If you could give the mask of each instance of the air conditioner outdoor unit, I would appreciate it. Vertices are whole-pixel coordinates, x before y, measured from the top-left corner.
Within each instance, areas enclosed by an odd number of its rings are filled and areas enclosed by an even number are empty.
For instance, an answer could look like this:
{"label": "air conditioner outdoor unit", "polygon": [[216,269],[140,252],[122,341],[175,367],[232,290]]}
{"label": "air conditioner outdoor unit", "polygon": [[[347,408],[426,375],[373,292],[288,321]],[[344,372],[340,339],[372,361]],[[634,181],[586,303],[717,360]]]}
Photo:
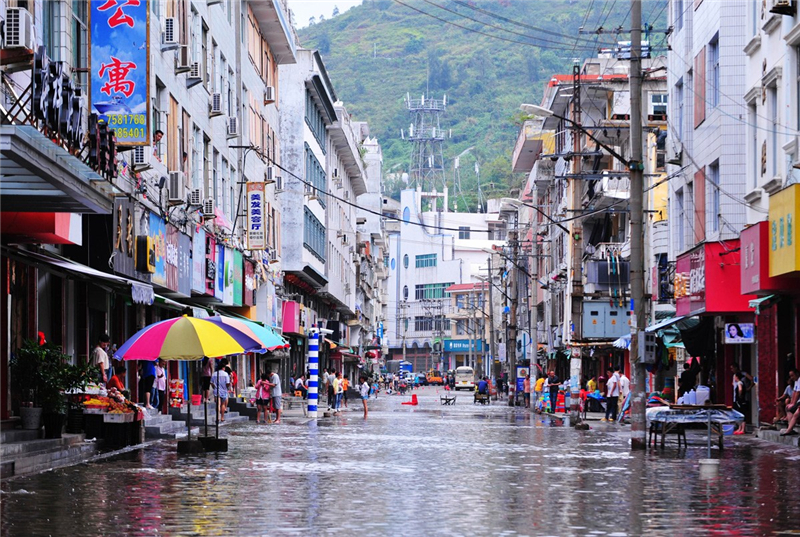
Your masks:
{"label": "air conditioner outdoor unit", "polygon": [[332,173],[332,177],[333,179],[337,179],[339,176],[338,172],[338,168],[334,168],[334,169]]}
{"label": "air conditioner outdoor unit", "polygon": [[350,284],[348,283],[344,285],[344,290],[345,294],[350,294],[351,290]]}
{"label": "air conditioner outdoor unit", "polygon": [[150,156],[151,154],[150,147],[146,146],[135,146],[133,152],[133,156],[132,163],[137,172],[151,167],[150,162]]}
{"label": "air conditioner outdoor unit", "polygon": [[269,263],[276,263],[280,261],[280,259],[277,250],[273,249],[271,249],[269,253]]}
{"label": "air conditioner outdoor unit", "polygon": [[265,168],[264,177],[264,183],[267,184],[271,184],[275,183],[275,179],[273,178],[274,174],[274,169],[272,166],[268,166]]}
{"label": "air conditioner outdoor unit", "polygon": [[169,50],[178,46],[178,29],[177,20],[174,16],[165,18],[164,30],[162,34],[162,51]]}
{"label": "air conditioner outdoor unit", "polygon": [[190,60],[191,56],[190,51],[188,45],[179,45],[178,49],[175,56],[175,73],[178,74],[188,72],[192,69],[192,63]]}
{"label": "air conditioner outdoor unit", "polygon": [[186,198],[186,187],[185,174],[181,171],[169,171],[168,194],[168,201],[172,203],[183,203]]}
{"label": "air conditioner outdoor unit", "polygon": [[229,116],[227,126],[227,137],[230,138],[237,137],[239,134],[239,129],[238,118],[233,116]]}
{"label": "air conditioner outdoor unit", "polygon": [[317,189],[314,187],[307,187],[306,194],[308,197],[309,201],[318,199],[317,193]]}
{"label": "air conditioner outdoor unit", "polygon": [[266,86],[264,90],[264,105],[269,104],[275,102],[275,88],[272,86]]}
{"label": "air conditioner outdoor unit", "polygon": [[222,93],[212,93],[210,101],[210,112],[209,116],[214,117],[222,115]]}
{"label": "air conditioner outdoor unit", "polygon": [[276,176],[275,179],[275,194],[280,193],[284,191],[284,187],[283,183],[282,176]]}
{"label": "air conditioner outdoor unit", "polygon": [[192,189],[189,195],[189,202],[190,206],[198,207],[202,206],[202,189]]}
{"label": "air conditioner outdoor unit", "polygon": [[348,244],[349,240],[347,235],[343,235],[342,238],[342,244]]}
{"label": "air conditioner outdoor unit", "polygon": [[202,208],[202,216],[205,218],[215,218],[215,206],[213,198],[208,198],[204,200]]}
{"label": "air conditioner outdoor unit", "polygon": [[6,12],[5,37],[5,42],[4,46],[7,48],[23,48],[31,50],[34,48],[34,35],[33,18],[30,12],[23,8],[8,8]]}
{"label": "air conditioner outdoor unit", "polygon": [[202,80],[201,71],[199,62],[191,62],[190,67],[188,78],[190,80]]}
{"label": "air conditioner outdoor unit", "polygon": [[345,199],[348,200],[350,199],[350,193],[349,191],[345,191],[344,196]]}

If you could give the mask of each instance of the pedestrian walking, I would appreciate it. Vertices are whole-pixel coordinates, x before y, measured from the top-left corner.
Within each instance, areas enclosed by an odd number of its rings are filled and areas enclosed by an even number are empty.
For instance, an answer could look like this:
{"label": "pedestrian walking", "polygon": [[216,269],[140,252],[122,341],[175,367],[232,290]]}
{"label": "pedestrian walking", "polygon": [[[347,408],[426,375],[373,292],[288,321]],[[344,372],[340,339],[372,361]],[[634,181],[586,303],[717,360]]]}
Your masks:
{"label": "pedestrian walking", "polygon": [[335,408],[335,393],[334,384],[335,378],[334,369],[330,368],[328,372],[326,385],[327,391],[328,409],[329,411]]}
{"label": "pedestrian walking", "polygon": [[216,415],[217,422],[225,422],[224,416],[227,409],[228,399],[228,391],[230,383],[230,377],[225,369],[227,365],[227,360],[221,360],[217,370],[211,378],[211,385],[213,388],[213,394],[216,401],[215,407]]}
{"label": "pedestrian walking", "polygon": [[270,385],[267,373],[262,373],[255,387],[256,391],[257,420],[257,424],[262,422],[260,418],[262,414],[264,416],[263,423],[272,422],[269,410],[270,400]]}
{"label": "pedestrian walking", "polygon": [[345,408],[349,407],[348,406],[348,402],[347,393],[349,389],[349,380],[346,376],[342,380],[342,400]]}
{"label": "pedestrian walking", "polygon": [[551,412],[556,414],[558,395],[560,383],[560,379],[556,375],[554,370],[550,370],[548,377],[548,385],[550,401],[551,408]]}
{"label": "pedestrian walking", "polygon": [[535,395],[534,403],[534,407],[538,404],[543,392],[545,381],[545,377],[541,375],[536,381],[534,388],[534,397]]}
{"label": "pedestrian walking", "polygon": [[334,411],[339,413],[342,399],[342,390],[343,388],[341,374],[340,372],[336,372],[333,382],[334,396]]}
{"label": "pedestrian walking", "polygon": [[530,375],[528,374],[525,378],[523,382],[524,398],[524,404],[525,408],[530,408],[531,390],[531,386]]}
{"label": "pedestrian walking", "polygon": [[140,373],[141,383],[140,403],[144,403],[147,409],[153,409],[152,400],[153,387],[156,375],[155,364],[154,360],[140,360],[141,369]]}
{"label": "pedestrian walking", "polygon": [[267,370],[268,380],[270,387],[270,395],[272,403],[272,406],[276,413],[276,419],[274,423],[280,423],[282,412],[282,391],[280,383],[280,378],[278,374],[269,369]]}
{"label": "pedestrian walking", "polygon": [[[733,385],[734,389],[733,394],[733,409],[745,415],[746,409],[746,397],[743,379],[743,375],[741,371],[733,373]],[[733,434],[736,435],[740,435],[745,434],[746,430],[745,428],[746,420],[741,420]]]}
{"label": "pedestrian walking", "polygon": [[359,389],[363,407],[364,413],[364,417],[366,420],[368,413],[368,402],[370,391],[370,387],[365,376],[361,375],[359,379],[360,387]]}
{"label": "pedestrian walking", "polygon": [[620,392],[618,400],[618,411],[621,412],[624,407],[625,400],[630,392],[630,386],[631,382],[629,378],[624,374],[618,366],[615,371],[619,378],[619,386]]}
{"label": "pedestrian walking", "polygon": [[203,392],[203,397],[205,402],[211,402],[210,394],[211,378],[213,374],[213,362],[209,357],[204,357],[202,362],[201,371],[201,388]]}
{"label": "pedestrian walking", "polygon": [[154,398],[153,406],[159,410],[159,413],[162,413],[164,405],[166,402],[166,393],[167,381],[166,376],[165,363],[163,359],[159,358],[156,363],[155,370],[156,374],[153,388]]}
{"label": "pedestrian walking", "polygon": [[606,385],[606,410],[604,418],[600,421],[616,421],[617,417],[617,406],[619,394],[619,378],[609,367],[606,372],[608,379]]}

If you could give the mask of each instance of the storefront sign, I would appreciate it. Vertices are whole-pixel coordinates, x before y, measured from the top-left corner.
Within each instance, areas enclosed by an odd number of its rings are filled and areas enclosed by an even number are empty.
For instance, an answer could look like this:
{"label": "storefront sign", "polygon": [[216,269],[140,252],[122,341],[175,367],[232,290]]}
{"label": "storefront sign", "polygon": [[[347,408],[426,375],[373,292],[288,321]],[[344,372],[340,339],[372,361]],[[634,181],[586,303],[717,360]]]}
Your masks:
{"label": "storefront sign", "polygon": [[243,259],[242,254],[239,250],[234,250],[233,265],[233,305],[238,306],[242,306],[243,304],[242,296],[243,286],[243,265],[242,267]]}
{"label": "storefront sign", "polygon": [[121,145],[148,145],[150,141],[150,131],[148,123],[149,82],[149,2],[138,0],[97,0],[90,2],[89,25],[91,32],[90,63],[91,67],[90,88],[91,112],[98,114],[99,119],[115,131],[117,143]]}
{"label": "storefront sign", "polygon": [[790,291],[795,290],[800,293],[800,281],[790,276],[781,276],[773,277],[769,275],[770,251],[770,222],[762,221],[742,231],[740,236],[741,242],[741,269],[742,273],[741,288],[741,293],[751,293],[770,294],[776,291]]}
{"label": "storefront sign", "polygon": [[265,183],[261,182],[248,182],[246,186],[247,218],[247,248],[250,250],[264,250],[267,246],[266,236],[267,224],[268,224],[264,209],[265,187]]}
{"label": "storefront sign", "polygon": [[217,244],[216,251],[216,275],[214,293],[214,297],[220,301],[224,301],[225,285],[226,280],[225,273],[225,265],[226,251],[225,247],[220,244]]}
{"label": "storefront sign", "polygon": [[675,291],[677,315],[739,313],[752,312],[748,305],[749,301],[755,296],[741,293],[741,277],[739,239],[702,244],[678,258],[676,264]]}
{"label": "storefront sign", "polygon": [[797,217],[800,212],[800,184],[795,184],[785,188],[770,197],[769,206],[769,223],[770,227],[769,246],[769,276],[778,276],[800,272],[800,248],[797,243],[800,238],[797,226]]}
{"label": "storefront sign", "polygon": [[155,269],[152,278],[152,282],[163,287],[167,287],[167,276],[166,245],[167,241],[166,236],[166,225],[163,219],[157,214],[151,212],[149,218],[149,229],[148,236],[152,239],[155,251]]}
{"label": "storefront sign", "polygon": [[206,294],[206,234],[204,228],[198,226],[195,231],[192,241],[192,270],[191,291],[197,293]]}
{"label": "storefront sign", "polygon": [[165,243],[165,259],[166,287],[173,291],[178,291],[179,265],[179,254],[178,237],[179,233],[177,229],[170,224],[166,224]]}
{"label": "storefront sign", "polygon": [[245,306],[251,306],[255,305],[255,291],[256,287],[254,266],[252,262],[248,261],[244,261],[244,268],[243,291],[243,297],[242,301]]}
{"label": "storefront sign", "polygon": [[483,352],[483,340],[472,341],[468,339],[459,340],[449,339],[444,339],[444,352],[469,352],[471,346],[473,351],[474,352]]}
{"label": "storefront sign", "polygon": [[305,328],[302,322],[304,317],[303,305],[294,301],[284,301],[282,307],[282,332],[285,334],[295,334],[304,335],[305,331]]}
{"label": "storefront sign", "polygon": [[234,250],[226,247],[224,251],[224,273],[223,302],[226,304],[233,304],[234,300],[233,296],[234,296]]}
{"label": "storefront sign", "polygon": [[114,199],[114,210],[112,214],[112,225],[114,234],[113,253],[113,269],[116,273],[146,282],[151,282],[151,274],[137,271],[135,259],[136,236],[145,232],[140,230],[137,234],[136,225],[136,213],[134,204],[126,198],[119,197]]}
{"label": "storefront sign", "polygon": [[213,236],[206,234],[206,244],[205,283],[205,293],[211,296],[215,296],[215,292],[217,276],[217,263],[216,242]]}
{"label": "storefront sign", "polygon": [[178,263],[178,286],[177,291],[183,295],[187,296],[191,296],[192,280],[192,243],[190,238],[182,233],[178,233],[178,252],[179,256]]}

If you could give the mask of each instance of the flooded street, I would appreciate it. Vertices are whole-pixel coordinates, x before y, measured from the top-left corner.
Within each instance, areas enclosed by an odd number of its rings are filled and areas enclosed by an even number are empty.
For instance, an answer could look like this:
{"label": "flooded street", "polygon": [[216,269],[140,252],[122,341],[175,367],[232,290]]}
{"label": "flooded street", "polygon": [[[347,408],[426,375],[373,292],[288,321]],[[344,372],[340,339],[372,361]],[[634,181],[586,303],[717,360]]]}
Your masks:
{"label": "flooded street", "polygon": [[224,430],[230,444],[228,453],[178,457],[174,443],[165,442],[103,460],[2,483],[2,523],[4,535],[217,534],[262,535],[327,533],[425,535],[523,534],[680,534],[721,533],[764,534],[798,529],[800,482],[797,478],[798,450],[727,437],[717,480],[700,480],[697,460],[705,456],[705,443],[691,434],[689,451],[672,447],[631,454],[628,445],[629,428],[593,422],[591,431],[575,431],[560,422],[495,403],[488,407],[472,406],[470,394],[459,394],[456,406],[440,406],[434,387],[419,390],[420,407],[401,406],[404,397],[379,397],[365,422],[358,410],[310,423],[296,418],[280,425],[234,424]]}

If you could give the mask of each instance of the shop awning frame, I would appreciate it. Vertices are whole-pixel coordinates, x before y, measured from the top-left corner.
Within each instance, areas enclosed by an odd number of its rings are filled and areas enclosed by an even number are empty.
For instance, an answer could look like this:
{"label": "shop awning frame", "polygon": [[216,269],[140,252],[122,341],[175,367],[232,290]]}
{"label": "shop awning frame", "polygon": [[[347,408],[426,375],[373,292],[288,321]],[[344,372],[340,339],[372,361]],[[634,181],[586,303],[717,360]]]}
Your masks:
{"label": "shop awning frame", "polygon": [[781,298],[776,295],[772,294],[767,296],[755,299],[749,301],[748,305],[750,308],[754,308],[757,315],[760,314],[761,309],[768,306],[772,304],[773,301]]}
{"label": "shop awning frame", "polygon": [[645,332],[651,333],[668,327],[685,320],[691,317],[691,314],[686,316],[681,316],[668,318],[658,322],[645,328]]}
{"label": "shop awning frame", "polygon": [[12,250],[4,248],[4,253],[18,254],[20,258],[26,259],[47,266],[55,267],[66,271],[72,274],[88,280],[99,279],[117,286],[128,287],[134,303],[148,305],[152,305],[155,300],[155,294],[152,285],[113,274],[100,271],[85,265],[80,264],[70,260],[25,250]]}

